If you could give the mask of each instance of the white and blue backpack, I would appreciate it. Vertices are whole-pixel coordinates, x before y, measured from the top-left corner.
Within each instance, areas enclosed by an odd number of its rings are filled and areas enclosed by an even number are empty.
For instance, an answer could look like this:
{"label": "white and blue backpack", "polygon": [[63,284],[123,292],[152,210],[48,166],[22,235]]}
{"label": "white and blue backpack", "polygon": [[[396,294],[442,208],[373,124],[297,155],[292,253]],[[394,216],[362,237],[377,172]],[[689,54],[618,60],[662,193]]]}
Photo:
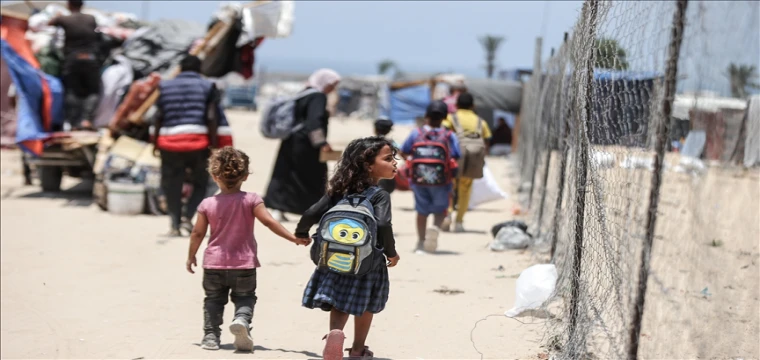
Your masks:
{"label": "white and blue backpack", "polygon": [[314,236],[314,244],[312,248],[312,259],[318,267],[345,275],[361,276],[366,274],[377,266],[379,261],[384,261],[377,246],[377,223],[373,206],[369,200],[381,189],[377,187],[371,187],[360,194],[348,195],[341,200],[322,216],[317,232]]}

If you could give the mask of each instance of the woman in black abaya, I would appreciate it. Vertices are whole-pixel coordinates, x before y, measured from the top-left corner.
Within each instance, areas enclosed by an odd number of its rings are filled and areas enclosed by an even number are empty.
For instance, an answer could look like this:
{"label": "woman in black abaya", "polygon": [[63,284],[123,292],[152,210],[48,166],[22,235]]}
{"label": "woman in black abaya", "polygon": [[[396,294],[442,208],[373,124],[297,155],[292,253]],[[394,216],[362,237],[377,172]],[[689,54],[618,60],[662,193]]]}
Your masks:
{"label": "woman in black abaya", "polygon": [[320,152],[332,150],[327,140],[329,114],[326,109],[327,103],[327,94],[334,91],[341,79],[339,74],[329,69],[320,69],[313,73],[308,80],[307,89],[311,88],[319,91],[304,96],[296,101],[295,107],[296,115],[295,119],[296,123],[305,125],[288,138],[282,141],[275,163],[270,182],[264,199],[266,207],[270,209],[274,217],[279,221],[287,221],[284,213],[302,214],[325,194],[327,181],[327,164],[320,162]]}

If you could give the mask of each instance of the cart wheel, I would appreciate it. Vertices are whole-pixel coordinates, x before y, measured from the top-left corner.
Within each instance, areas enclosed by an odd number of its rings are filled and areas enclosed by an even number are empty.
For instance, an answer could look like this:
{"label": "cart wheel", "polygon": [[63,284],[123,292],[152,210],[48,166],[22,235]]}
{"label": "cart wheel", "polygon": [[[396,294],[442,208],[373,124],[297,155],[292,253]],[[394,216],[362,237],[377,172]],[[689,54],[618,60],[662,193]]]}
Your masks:
{"label": "cart wheel", "polygon": [[60,191],[61,182],[62,180],[63,172],[62,168],[58,167],[50,166],[42,166],[38,168],[38,175],[40,179],[41,185],[42,190],[46,192],[56,192]]}

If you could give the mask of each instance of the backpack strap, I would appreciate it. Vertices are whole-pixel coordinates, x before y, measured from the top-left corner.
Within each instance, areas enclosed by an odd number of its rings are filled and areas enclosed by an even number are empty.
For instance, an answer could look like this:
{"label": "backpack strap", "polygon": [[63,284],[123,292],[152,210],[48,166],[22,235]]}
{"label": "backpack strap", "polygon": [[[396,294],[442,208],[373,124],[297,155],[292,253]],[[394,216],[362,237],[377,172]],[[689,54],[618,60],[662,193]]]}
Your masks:
{"label": "backpack strap", "polygon": [[[317,90],[313,88],[308,88],[304,90],[303,90],[299,93],[295,95],[291,98],[292,101],[296,101],[309,95],[320,92]],[[305,127],[304,121],[294,125],[291,130],[291,134],[299,131]]]}
{"label": "backpack strap", "polygon": [[425,127],[419,127],[418,130],[418,135],[415,139],[414,141],[416,142],[423,138],[424,138],[427,133],[427,131],[423,128]]}
{"label": "backpack strap", "polygon": [[359,205],[364,201],[369,201],[381,188],[377,186],[371,186],[360,194],[354,194],[346,196],[346,200],[348,201],[351,206],[355,207]]}
{"label": "backpack strap", "polygon": [[460,124],[456,112],[452,113],[452,123],[457,133],[463,133],[463,129]]}

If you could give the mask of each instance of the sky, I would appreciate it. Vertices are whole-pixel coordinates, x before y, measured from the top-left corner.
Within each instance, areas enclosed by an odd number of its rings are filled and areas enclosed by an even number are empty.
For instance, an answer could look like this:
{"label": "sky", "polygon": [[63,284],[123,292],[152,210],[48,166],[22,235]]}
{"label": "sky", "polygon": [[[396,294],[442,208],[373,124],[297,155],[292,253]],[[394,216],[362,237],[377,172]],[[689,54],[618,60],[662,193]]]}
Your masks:
{"label": "sky", "polygon": [[[346,75],[376,73],[378,63],[385,59],[395,60],[401,70],[408,73],[427,73],[451,71],[479,77],[485,76],[485,55],[477,38],[486,34],[502,36],[506,38],[498,53],[496,62],[499,69],[532,68],[536,37],[544,36],[542,55],[547,58],[551,47],[559,47],[565,31],[571,29],[580,11],[582,1],[296,1],[293,32],[289,38],[266,40],[256,54],[257,67],[264,66],[267,71],[309,72],[321,67],[331,67]],[[91,6],[108,11],[131,12],[150,21],[165,18],[178,18],[206,23],[222,2],[212,1],[87,1]]]}

